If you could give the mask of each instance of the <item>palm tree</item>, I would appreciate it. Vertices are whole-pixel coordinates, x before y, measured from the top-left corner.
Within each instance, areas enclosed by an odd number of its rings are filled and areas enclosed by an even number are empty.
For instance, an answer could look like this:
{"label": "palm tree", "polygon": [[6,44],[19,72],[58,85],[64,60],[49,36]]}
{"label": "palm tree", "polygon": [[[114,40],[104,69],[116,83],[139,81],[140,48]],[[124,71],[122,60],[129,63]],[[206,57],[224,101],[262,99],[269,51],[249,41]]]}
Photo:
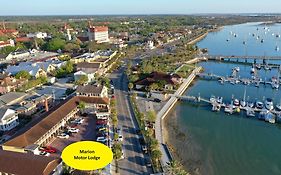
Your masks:
{"label": "palm tree", "polygon": [[151,155],[152,160],[156,163],[157,162],[161,159],[162,155],[162,152],[160,150],[156,149],[157,150],[152,150]]}
{"label": "palm tree", "polygon": [[169,164],[164,167],[165,173],[165,174],[170,175],[188,175],[190,174],[185,171],[186,170],[181,169],[181,166],[178,161],[174,160],[172,160]]}

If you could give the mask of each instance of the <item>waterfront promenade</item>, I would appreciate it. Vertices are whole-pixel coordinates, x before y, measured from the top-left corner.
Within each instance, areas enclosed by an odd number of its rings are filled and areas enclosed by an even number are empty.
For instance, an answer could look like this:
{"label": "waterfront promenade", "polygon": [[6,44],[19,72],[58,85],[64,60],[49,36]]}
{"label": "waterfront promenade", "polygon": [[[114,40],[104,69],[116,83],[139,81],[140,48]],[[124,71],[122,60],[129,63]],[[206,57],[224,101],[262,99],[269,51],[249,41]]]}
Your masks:
{"label": "waterfront promenade", "polygon": [[160,149],[162,153],[162,157],[161,161],[163,167],[164,166],[169,162],[171,161],[171,156],[169,152],[166,147],[163,135],[163,121],[167,115],[174,106],[178,100],[177,96],[181,96],[189,86],[196,77],[196,76],[202,69],[202,67],[196,67],[187,79],[184,79],[184,81],[177,91],[176,91],[174,95],[170,97],[170,98],[168,101],[160,111],[158,112],[156,120],[155,128],[155,132],[156,138],[158,141],[160,145]]}

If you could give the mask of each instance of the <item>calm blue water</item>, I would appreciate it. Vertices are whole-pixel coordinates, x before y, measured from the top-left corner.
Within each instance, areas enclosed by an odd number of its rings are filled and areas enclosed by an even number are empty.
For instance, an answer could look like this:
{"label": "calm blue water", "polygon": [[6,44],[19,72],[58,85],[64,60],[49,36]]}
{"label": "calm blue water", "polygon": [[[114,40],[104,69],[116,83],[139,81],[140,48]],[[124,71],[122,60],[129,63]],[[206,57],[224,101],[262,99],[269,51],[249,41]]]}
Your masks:
{"label": "calm blue water", "polygon": [[[211,112],[211,107],[205,106],[194,106],[187,102],[180,102],[174,112],[178,115],[175,119],[178,127],[193,139],[200,151],[197,152],[202,163],[201,174],[220,175],[281,175],[281,124],[271,124],[252,118],[247,118],[242,115],[227,115],[222,112],[218,113]],[[268,55],[272,56],[277,55],[281,55],[281,53],[275,51],[275,47],[276,43],[281,45],[280,39],[270,34],[273,33],[280,33],[281,29],[281,25],[270,26],[270,30],[269,34],[265,35],[263,27],[257,24],[247,24],[225,27],[222,31],[210,34],[202,41],[197,45],[202,48],[208,48],[210,54],[229,55],[245,55],[245,49],[242,41],[247,39],[247,49],[248,55]],[[275,104],[280,102],[281,96],[281,89],[277,90],[273,90],[270,86],[261,86],[258,88],[254,86],[236,85],[227,84],[222,85],[215,81],[199,80],[185,93],[189,95],[197,95],[199,94],[203,97],[208,98],[212,95],[224,97],[224,101],[230,101],[232,94],[237,98],[243,99],[244,90],[246,87],[247,99],[252,101],[261,100],[267,97],[274,98]],[[232,67],[240,66],[239,77],[251,77],[250,72],[251,66],[212,62],[205,62],[201,64],[207,73],[214,73],[220,75],[230,75]],[[268,71],[260,70],[259,75],[264,79],[268,79],[279,74],[277,70]],[[256,33],[266,40],[263,45],[248,33]],[[231,37],[230,30],[238,34],[237,38]],[[226,42],[226,38],[230,38],[230,42]],[[255,30],[259,26],[259,31]],[[191,150],[186,148],[187,152]]]}

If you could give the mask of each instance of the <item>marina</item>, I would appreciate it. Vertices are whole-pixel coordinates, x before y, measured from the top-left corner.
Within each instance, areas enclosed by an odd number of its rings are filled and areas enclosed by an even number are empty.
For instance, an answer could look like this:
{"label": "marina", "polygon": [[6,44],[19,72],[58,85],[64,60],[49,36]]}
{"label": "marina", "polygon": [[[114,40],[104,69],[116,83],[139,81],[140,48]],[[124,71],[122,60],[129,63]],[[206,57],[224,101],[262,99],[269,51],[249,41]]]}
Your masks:
{"label": "marina", "polygon": [[[281,106],[280,77],[279,79],[281,53],[275,50],[280,46],[281,42],[276,42],[277,38],[267,31],[267,35],[264,34],[264,29],[258,24],[251,23],[233,26],[227,26],[221,31],[217,33],[211,33],[202,41],[198,43],[198,48],[208,48],[209,55],[226,57],[221,60],[209,60],[196,64],[203,67],[204,72],[196,74],[197,78],[196,82],[183,94],[175,97],[179,99],[179,103],[172,112],[174,125],[170,128],[169,132],[173,133],[173,130],[179,130],[180,134],[185,134],[189,141],[183,140],[179,140],[177,149],[186,148],[180,157],[186,162],[200,162],[200,164],[192,164],[199,167],[201,174],[219,175],[254,174],[262,175],[267,174],[277,175],[281,174],[281,165],[280,167],[281,155],[279,149],[281,142],[278,138],[281,134],[280,125]],[[278,34],[280,24],[270,27],[272,33]],[[173,145],[176,140],[170,139],[169,143]],[[236,37],[229,35],[230,31],[236,34]],[[256,55],[256,57],[245,56],[247,55]],[[170,138],[175,137],[175,135],[169,135]],[[251,37],[254,32],[256,37]],[[265,43],[260,43],[262,38]],[[228,42],[224,41],[229,38]],[[258,32],[255,28],[259,28]],[[169,125],[170,121],[165,125]],[[259,36],[258,40],[255,38]]]}

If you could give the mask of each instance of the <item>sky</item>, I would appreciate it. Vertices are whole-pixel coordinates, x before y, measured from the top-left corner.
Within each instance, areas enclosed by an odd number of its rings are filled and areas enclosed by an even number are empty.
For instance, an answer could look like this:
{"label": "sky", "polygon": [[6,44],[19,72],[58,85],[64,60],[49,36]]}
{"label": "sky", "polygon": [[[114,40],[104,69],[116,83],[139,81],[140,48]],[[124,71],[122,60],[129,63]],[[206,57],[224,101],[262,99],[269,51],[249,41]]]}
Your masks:
{"label": "sky", "polygon": [[0,11],[0,16],[15,15],[92,15],[136,14],[186,14],[209,13],[281,13],[281,0],[42,0],[2,0]]}

